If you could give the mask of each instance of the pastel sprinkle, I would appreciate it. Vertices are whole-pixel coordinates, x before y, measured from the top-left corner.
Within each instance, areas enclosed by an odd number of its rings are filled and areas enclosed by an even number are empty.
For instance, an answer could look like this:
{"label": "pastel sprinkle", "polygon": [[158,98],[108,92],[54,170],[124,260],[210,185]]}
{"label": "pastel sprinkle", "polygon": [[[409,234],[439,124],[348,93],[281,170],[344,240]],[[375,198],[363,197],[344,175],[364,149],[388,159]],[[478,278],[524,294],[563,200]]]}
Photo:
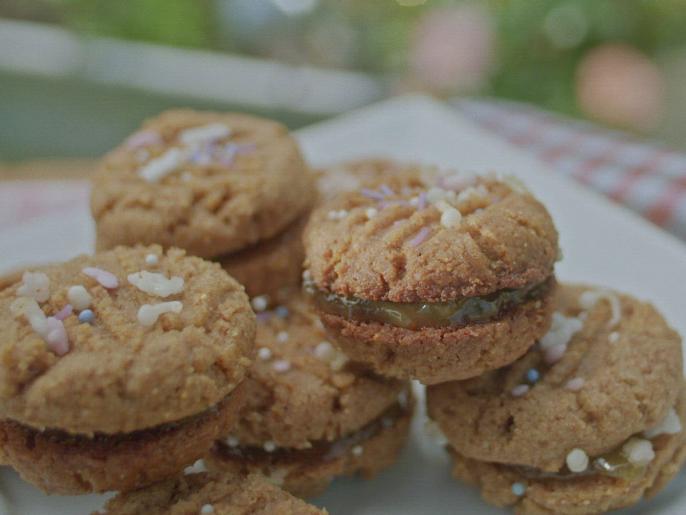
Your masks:
{"label": "pastel sprinkle", "polygon": [[578,377],[574,377],[576,378],[571,379],[566,383],[565,388],[568,390],[574,391],[578,391],[584,386],[585,382],[584,378]]}
{"label": "pastel sprinkle", "polygon": [[386,197],[385,196],[384,194],[377,191],[366,188],[362,188],[360,192],[364,196],[371,199],[376,200],[382,200]]}
{"label": "pastel sprinkle", "polygon": [[275,315],[280,318],[284,319],[288,317],[290,313],[289,309],[285,306],[278,306],[275,310]]}
{"label": "pastel sprinkle", "polygon": [[334,221],[341,220],[347,217],[349,213],[348,212],[348,211],[343,209],[341,210],[333,210],[328,212],[327,214],[327,218]]}
{"label": "pastel sprinkle", "polygon": [[511,395],[514,397],[520,397],[525,395],[530,389],[529,385],[524,384],[520,384],[511,389]]}
{"label": "pastel sprinkle", "polygon": [[79,313],[78,318],[81,323],[90,323],[94,321],[95,317],[94,313],[93,311],[89,309],[85,309]]}
{"label": "pastel sprinkle", "polygon": [[362,446],[358,445],[357,445],[352,448],[352,454],[357,457],[358,457],[362,455],[364,450]]}
{"label": "pastel sprinkle", "polygon": [[190,145],[214,141],[228,137],[231,133],[231,129],[223,123],[212,123],[184,130],[179,135],[179,140],[186,145]]}
{"label": "pastel sprinkle", "polygon": [[622,446],[622,453],[631,464],[638,466],[644,466],[650,463],[655,458],[655,454],[651,440],[636,437],[632,437]]}
{"label": "pastel sprinkle", "polygon": [[67,293],[67,297],[70,303],[77,311],[81,311],[91,306],[92,300],[90,295],[83,285],[76,285],[70,287]]}
{"label": "pastel sprinkle", "polygon": [[38,302],[43,302],[47,301],[50,295],[50,281],[47,275],[41,272],[27,272],[22,275],[22,285],[17,289],[17,296],[33,298]]}
{"label": "pastel sprinkle", "polygon": [[447,228],[451,228],[456,227],[460,224],[462,217],[461,213],[454,207],[450,207],[442,211],[440,221],[441,225]]}
{"label": "pastel sprinkle", "polygon": [[375,208],[371,207],[365,210],[365,214],[368,219],[371,219],[377,216],[378,212],[379,211]]}
{"label": "pastel sprinkle", "polygon": [[288,332],[284,331],[280,331],[276,336],[277,341],[281,343],[285,343],[289,339],[289,335]]}
{"label": "pastel sprinkle", "polygon": [[182,277],[175,276],[170,278],[161,273],[149,272],[143,271],[131,274],[127,277],[128,282],[140,290],[148,294],[164,298],[182,292],[184,288],[184,281]]}
{"label": "pastel sprinkle", "polygon": [[96,267],[86,267],[82,269],[82,273],[94,279],[102,286],[107,289],[113,289],[119,287],[119,282],[116,276],[110,272]]}
{"label": "pastel sprinkle", "polygon": [[620,336],[620,335],[618,332],[614,331],[610,333],[608,337],[608,341],[611,343],[615,343],[619,340]]}
{"label": "pastel sprinkle", "polygon": [[291,367],[291,363],[287,360],[278,360],[274,362],[272,366],[275,371],[279,373],[283,373],[288,371]]}
{"label": "pastel sprinkle", "polygon": [[258,358],[262,360],[268,360],[272,357],[272,353],[270,349],[266,347],[261,347],[258,351]]}
{"label": "pastel sprinkle", "polygon": [[138,171],[139,176],[148,182],[156,182],[177,169],[184,161],[186,153],[182,150],[178,148],[171,148],[158,157],[151,160]]}
{"label": "pastel sprinkle", "polygon": [[671,435],[680,433],[682,430],[682,425],[679,417],[674,408],[671,407],[664,419],[658,424],[652,428],[644,432],[645,438],[653,438],[662,434],[667,434]]}
{"label": "pastel sprinkle", "polygon": [[159,259],[157,255],[151,253],[151,254],[146,255],[145,259],[145,263],[148,265],[157,265],[159,261]]}
{"label": "pastel sprinkle", "polygon": [[334,358],[335,351],[332,345],[327,341],[322,341],[315,347],[314,352],[315,356],[320,359],[328,361]]}
{"label": "pastel sprinkle", "polygon": [[270,440],[263,443],[263,449],[267,452],[273,452],[277,449],[276,443]]}
{"label": "pastel sprinkle", "polygon": [[426,208],[428,203],[427,199],[427,195],[425,191],[422,191],[418,196],[417,209],[422,210]]}
{"label": "pastel sprinkle", "polygon": [[386,184],[382,184],[379,189],[384,195],[389,196],[394,195],[394,191],[387,185]]}
{"label": "pastel sprinkle", "polygon": [[208,471],[206,465],[203,459],[197,459],[193,464],[189,466],[184,469],[184,475],[190,475],[204,472]]}
{"label": "pastel sprinkle", "polygon": [[47,333],[44,337],[50,349],[56,354],[60,356],[66,354],[69,350],[69,340],[63,322],[54,317],[49,317],[46,319],[47,325]]}
{"label": "pastel sprinkle", "polygon": [[430,229],[427,227],[422,227],[419,231],[408,243],[411,247],[417,247],[427,240],[430,234]]}
{"label": "pastel sprinkle", "polygon": [[10,311],[15,316],[24,316],[36,333],[41,336],[48,346],[48,348],[56,354],[61,356],[69,351],[69,340],[63,322],[55,317],[46,317],[44,313],[34,298],[18,297],[10,306]]}
{"label": "pastel sprinkle", "polygon": [[73,313],[73,306],[70,304],[66,304],[63,308],[54,315],[54,317],[61,321],[62,321],[68,317]]}
{"label": "pastel sprinkle", "polygon": [[211,514],[215,512],[214,507],[210,504],[206,504],[201,507],[200,512],[201,515],[207,515]]}
{"label": "pastel sprinkle", "polygon": [[525,484],[518,482],[516,482],[512,484],[511,488],[512,492],[515,496],[520,497],[524,495],[525,493],[527,488]]}
{"label": "pastel sprinkle", "polygon": [[271,312],[263,311],[264,312],[260,312],[256,313],[256,319],[258,323],[265,323],[269,321],[272,317],[272,313]]}
{"label": "pastel sprinkle", "polygon": [[588,467],[589,461],[588,455],[581,449],[576,448],[569,452],[566,458],[566,464],[569,470],[576,473],[585,471]]}
{"label": "pastel sprinkle", "polygon": [[145,304],[140,307],[138,311],[137,317],[140,324],[146,327],[154,325],[161,314],[170,313],[174,313],[178,314],[182,311],[183,305],[180,301],[172,301],[170,302],[164,302],[156,304]]}
{"label": "pastel sprinkle", "polygon": [[251,305],[254,311],[259,312],[265,311],[268,305],[268,298],[264,295],[259,296],[255,297],[251,300]]}
{"label": "pastel sprinkle", "polygon": [[225,441],[226,445],[233,448],[237,447],[240,443],[239,439],[235,436],[231,436],[227,437]]}
{"label": "pastel sprinkle", "polygon": [[545,354],[544,357],[546,363],[550,365],[555,363],[559,361],[564,355],[567,349],[567,345],[562,343],[544,349]]}
{"label": "pastel sprinkle", "polygon": [[526,376],[527,380],[531,383],[535,383],[539,381],[540,379],[540,372],[536,369],[535,368],[531,368],[526,372]]}
{"label": "pastel sprinkle", "polygon": [[131,149],[147,146],[159,144],[162,142],[162,138],[157,132],[148,130],[144,130],[136,133],[129,137],[126,142],[126,146]]}

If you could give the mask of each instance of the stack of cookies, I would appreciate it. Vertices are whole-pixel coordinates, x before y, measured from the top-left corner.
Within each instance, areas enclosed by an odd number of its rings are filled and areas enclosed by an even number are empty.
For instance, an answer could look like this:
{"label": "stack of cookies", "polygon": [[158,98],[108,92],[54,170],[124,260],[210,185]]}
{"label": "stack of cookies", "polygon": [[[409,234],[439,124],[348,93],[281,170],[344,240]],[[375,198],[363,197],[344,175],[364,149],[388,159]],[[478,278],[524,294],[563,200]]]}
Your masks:
{"label": "stack of cookies", "polygon": [[[686,460],[681,340],[653,307],[623,294],[591,286],[556,284],[553,267],[559,255],[557,231],[545,207],[517,181],[492,175],[446,174],[430,169],[368,160],[323,175],[325,202],[314,211],[304,234],[306,254],[305,288],[332,340],[352,360],[365,364],[381,375],[403,380],[416,379],[425,384],[428,414],[445,437],[455,477],[480,488],[485,500],[523,514],[592,514],[629,505],[662,489]],[[330,191],[341,185],[350,190],[340,195]]]}

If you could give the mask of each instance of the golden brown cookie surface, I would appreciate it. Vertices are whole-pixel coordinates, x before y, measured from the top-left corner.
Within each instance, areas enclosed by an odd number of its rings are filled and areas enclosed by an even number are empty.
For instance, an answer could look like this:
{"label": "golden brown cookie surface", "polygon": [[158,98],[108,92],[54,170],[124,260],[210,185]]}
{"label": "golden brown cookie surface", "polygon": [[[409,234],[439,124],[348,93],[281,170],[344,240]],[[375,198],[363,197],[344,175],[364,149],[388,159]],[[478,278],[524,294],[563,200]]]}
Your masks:
{"label": "golden brown cookie surface", "polygon": [[241,249],[278,234],[308,208],[314,200],[314,182],[303,161],[295,141],[280,123],[245,115],[177,110],[166,112],[146,122],[142,129],[105,157],[93,178],[91,208],[96,224],[98,249],[107,249],[115,246],[152,243],[183,248],[193,255],[214,257]]}
{"label": "golden brown cookie surface", "polygon": [[0,325],[3,331],[0,346],[0,415],[35,428],[53,428],[78,434],[128,432],[174,421],[205,411],[226,397],[244,378],[252,354],[255,320],[243,289],[216,264],[185,256],[183,251],[171,249],[165,255],[159,246],[120,248],[91,257],[81,256],[63,264],[46,267],[0,292]]}
{"label": "golden brown cookie surface", "polygon": [[427,393],[428,413],[439,425],[457,452],[472,459],[527,466],[556,473],[565,466],[566,457],[575,447],[591,457],[612,450],[631,436],[658,424],[675,404],[682,382],[682,352],[680,339],[651,305],[615,292],[583,286],[564,285],[559,287],[551,330],[534,349],[512,365],[470,380],[430,386]]}

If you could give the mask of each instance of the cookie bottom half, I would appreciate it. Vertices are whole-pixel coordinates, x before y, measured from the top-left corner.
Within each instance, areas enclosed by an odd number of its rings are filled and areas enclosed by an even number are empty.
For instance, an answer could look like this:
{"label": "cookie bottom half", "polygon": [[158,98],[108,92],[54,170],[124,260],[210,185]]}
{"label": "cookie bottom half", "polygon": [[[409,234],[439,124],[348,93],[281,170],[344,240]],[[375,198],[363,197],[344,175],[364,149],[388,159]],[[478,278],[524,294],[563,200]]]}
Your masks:
{"label": "cookie bottom half", "polygon": [[417,329],[409,329],[376,322],[363,322],[346,319],[340,316],[319,312],[319,316],[332,339],[350,359],[367,364],[381,375],[404,379],[414,378],[428,385],[455,380],[462,380],[477,376],[487,371],[507,365],[523,355],[550,327],[556,283],[552,278],[548,289],[540,296],[522,303],[495,319],[458,327],[425,327]]}
{"label": "cookie bottom half", "polygon": [[65,494],[78,494],[116,490],[126,491],[142,487],[163,479],[175,476],[180,470],[205,454],[218,436],[225,434],[235,423],[245,399],[245,389],[241,385],[217,405],[199,414],[177,422],[130,433],[112,435],[96,434],[92,437],[69,434],[59,430],[51,429],[41,431],[11,420],[0,421],[0,446],[3,452],[3,461],[15,469],[22,478],[48,493]]}
{"label": "cookie bottom half", "polygon": [[256,447],[229,447],[225,442],[218,442],[207,460],[209,469],[242,474],[257,472],[269,477],[271,481],[294,495],[305,498],[316,496],[324,491],[336,476],[359,475],[367,480],[394,464],[407,440],[413,411],[412,401],[405,408],[397,404],[381,416],[357,432],[333,442],[324,442],[314,443],[312,448],[303,450],[287,449],[276,449],[272,453]]}
{"label": "cookie bottom half", "polygon": [[[501,507],[512,507],[518,515],[588,515],[600,513],[633,505],[644,497],[649,498],[661,491],[679,471],[686,459],[686,430],[673,435],[661,435],[652,439],[655,456],[639,476],[629,478],[613,477],[599,473],[560,478],[552,477],[537,477],[524,474],[519,467],[470,459],[449,448],[449,452],[453,459],[453,477],[479,488],[484,499],[491,504]],[[683,396],[677,409],[682,420],[686,414],[686,401]],[[520,495],[515,495],[515,483],[518,487]]]}
{"label": "cookie bottom half", "polygon": [[215,259],[232,277],[245,286],[247,294],[251,297],[266,295],[271,299],[278,300],[282,291],[299,287],[302,275],[302,267],[304,259],[304,249],[302,241],[302,233],[308,219],[309,213],[301,216],[281,233],[272,238],[240,251],[222,256]]}

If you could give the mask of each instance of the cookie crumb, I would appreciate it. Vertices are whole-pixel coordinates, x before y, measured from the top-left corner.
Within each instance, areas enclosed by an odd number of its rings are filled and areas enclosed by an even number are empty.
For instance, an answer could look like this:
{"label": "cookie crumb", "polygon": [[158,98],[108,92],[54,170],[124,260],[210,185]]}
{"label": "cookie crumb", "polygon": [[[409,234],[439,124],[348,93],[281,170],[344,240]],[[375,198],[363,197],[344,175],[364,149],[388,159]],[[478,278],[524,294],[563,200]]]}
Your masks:
{"label": "cookie crumb", "polygon": [[579,303],[585,310],[592,310],[599,300],[603,299],[607,300],[610,305],[611,311],[611,317],[608,322],[607,326],[611,328],[616,326],[621,319],[621,304],[617,295],[609,290],[601,289],[596,290],[588,290],[582,293],[579,297]]}
{"label": "cookie crumb", "polygon": [[515,496],[520,497],[524,495],[527,489],[526,485],[520,482],[516,482],[512,484],[511,488],[512,492]]}
{"label": "cookie crumb", "polygon": [[566,464],[568,468],[571,472],[579,473],[585,471],[588,467],[589,462],[589,458],[585,451],[577,448],[571,451],[566,457]]}
{"label": "cookie crumb", "polygon": [[17,290],[17,295],[21,297],[33,298],[38,302],[46,302],[50,296],[50,281],[47,275],[41,272],[27,272],[22,275],[22,284]]}
{"label": "cookie crumb", "polygon": [[291,367],[291,363],[287,360],[282,359],[274,362],[272,366],[275,371],[281,373],[287,372]]}
{"label": "cookie crumb", "polygon": [[530,389],[529,385],[524,384],[520,384],[511,389],[511,395],[514,397],[520,397],[525,395]]}
{"label": "cookie crumb", "polygon": [[204,472],[208,471],[206,465],[203,459],[197,459],[192,465],[185,468],[184,471],[184,475],[190,475]]}
{"label": "cookie crumb", "polygon": [[361,445],[357,445],[352,448],[352,454],[357,457],[361,456],[362,455],[364,450],[362,446]]}
{"label": "cookie crumb", "polygon": [[225,440],[226,445],[229,447],[233,448],[237,447],[240,443],[239,439],[233,435],[228,437]]}
{"label": "cookie crumb", "polygon": [[666,434],[671,435],[680,433],[682,430],[682,425],[679,417],[674,408],[671,407],[664,419],[656,426],[644,432],[645,437],[651,439],[662,434]]}
{"label": "cookie crumb", "polygon": [[655,457],[652,443],[650,440],[634,437],[628,440],[622,447],[622,453],[632,465],[639,466],[644,466],[651,462]]}
{"label": "cookie crumb", "polygon": [[254,311],[259,312],[265,311],[268,305],[268,299],[266,295],[259,295],[261,296],[254,297],[251,301],[251,305]]}
{"label": "cookie crumb", "polygon": [[206,504],[201,507],[200,512],[201,515],[206,515],[211,514],[215,512],[214,507],[210,504]]}
{"label": "cookie crumb", "polygon": [[571,379],[566,383],[565,387],[567,390],[574,391],[579,391],[583,387],[585,383],[585,379],[580,377],[576,377]]}
{"label": "cookie crumb", "polygon": [[263,448],[265,451],[270,453],[275,451],[277,449],[277,445],[273,441],[269,440],[263,443]]}
{"label": "cookie crumb", "polygon": [[258,349],[258,355],[259,359],[263,360],[267,360],[271,359],[272,355],[272,351],[268,348],[266,347],[262,347]]}
{"label": "cookie crumb", "polygon": [[86,309],[90,307],[92,302],[92,298],[84,286],[80,285],[75,285],[70,287],[67,293],[67,297],[70,303],[76,310],[80,311]]}

